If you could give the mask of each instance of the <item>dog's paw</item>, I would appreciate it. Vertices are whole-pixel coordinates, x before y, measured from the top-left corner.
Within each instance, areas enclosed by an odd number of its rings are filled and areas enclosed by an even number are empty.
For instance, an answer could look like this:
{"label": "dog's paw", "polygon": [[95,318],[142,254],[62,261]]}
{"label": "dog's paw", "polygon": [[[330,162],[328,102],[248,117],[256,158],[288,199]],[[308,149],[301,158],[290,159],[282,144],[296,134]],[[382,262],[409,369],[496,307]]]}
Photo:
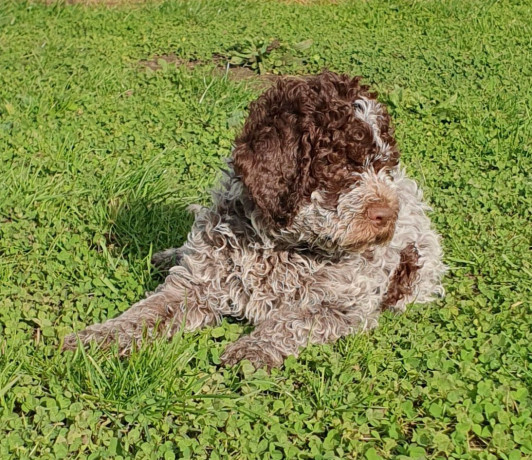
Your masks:
{"label": "dog's paw", "polygon": [[77,335],[75,334],[69,334],[64,338],[62,348],[61,346],[61,351],[73,351],[77,349],[79,344]]}
{"label": "dog's paw", "polygon": [[238,341],[228,346],[221,357],[222,364],[228,366],[233,366],[243,360],[249,360],[256,370],[265,367],[269,370],[273,368],[281,366],[283,362],[283,358],[278,351],[272,348],[266,349],[269,345],[265,343],[257,343],[248,337],[244,337]]}
{"label": "dog's paw", "polygon": [[173,267],[180,264],[183,254],[182,248],[172,248],[157,253],[152,256],[151,261],[152,265],[161,270],[168,270]]}

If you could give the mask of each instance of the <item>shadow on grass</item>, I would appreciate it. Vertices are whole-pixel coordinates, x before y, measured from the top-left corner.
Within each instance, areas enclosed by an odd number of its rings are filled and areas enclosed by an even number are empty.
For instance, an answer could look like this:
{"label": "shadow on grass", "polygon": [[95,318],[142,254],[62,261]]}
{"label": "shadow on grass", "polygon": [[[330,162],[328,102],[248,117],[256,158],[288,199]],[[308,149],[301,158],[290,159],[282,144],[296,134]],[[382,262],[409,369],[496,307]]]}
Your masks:
{"label": "shadow on grass", "polygon": [[181,246],[185,241],[194,219],[192,214],[186,209],[187,204],[181,203],[153,202],[144,200],[124,201],[110,211],[111,228],[107,236],[108,243],[120,249],[127,258],[144,258],[148,255],[166,249]]}

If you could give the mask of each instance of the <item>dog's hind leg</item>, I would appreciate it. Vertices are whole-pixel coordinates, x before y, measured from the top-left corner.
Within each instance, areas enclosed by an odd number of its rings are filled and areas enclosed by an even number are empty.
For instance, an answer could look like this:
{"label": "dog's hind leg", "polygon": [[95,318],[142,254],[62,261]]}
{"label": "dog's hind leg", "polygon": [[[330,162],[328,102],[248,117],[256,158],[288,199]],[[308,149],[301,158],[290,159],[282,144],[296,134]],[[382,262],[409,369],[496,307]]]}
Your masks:
{"label": "dog's hind leg", "polygon": [[151,262],[158,270],[165,271],[169,270],[171,268],[180,264],[184,254],[183,246],[179,248],[173,248],[169,249],[159,252],[155,253],[152,257]]}
{"label": "dog's hind leg", "polygon": [[202,286],[193,283],[186,279],[186,270],[180,266],[177,271],[169,275],[164,283],[153,293],[143,300],[137,303],[118,317],[99,324],[93,325],[84,330],[67,336],[64,341],[63,350],[71,350],[76,348],[79,343],[85,345],[93,341],[105,347],[117,342],[120,354],[128,354],[134,346],[140,346],[144,340],[149,340],[158,336],[170,337],[181,329],[189,331],[218,323],[222,315],[201,298]]}

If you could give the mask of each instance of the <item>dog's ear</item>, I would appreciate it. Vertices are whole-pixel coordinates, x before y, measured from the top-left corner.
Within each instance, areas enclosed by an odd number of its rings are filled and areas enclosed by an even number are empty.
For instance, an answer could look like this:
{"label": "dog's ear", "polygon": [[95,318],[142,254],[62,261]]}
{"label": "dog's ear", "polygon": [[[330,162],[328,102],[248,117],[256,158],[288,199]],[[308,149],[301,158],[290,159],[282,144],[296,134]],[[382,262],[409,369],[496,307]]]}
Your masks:
{"label": "dog's ear", "polygon": [[[389,117],[385,109],[375,106],[375,95],[369,91],[369,87],[360,84],[360,78],[325,72],[314,77],[281,79],[250,106],[250,111],[241,135],[236,140],[233,156],[234,169],[244,184],[252,201],[268,223],[281,227],[289,225],[300,206],[318,187],[327,192],[323,194],[324,204],[332,208],[337,204],[338,197],[356,181],[359,174],[370,165],[377,171],[385,167],[395,167],[399,157],[389,124]],[[369,101],[362,114],[355,114],[355,103],[360,100]],[[374,132],[379,133],[382,144],[381,148],[375,141]],[[386,156],[380,155],[382,147],[386,147]]]}
{"label": "dog's ear", "polygon": [[305,105],[307,98],[305,80],[292,79],[279,81],[276,86],[269,90],[250,106],[250,112],[241,134],[236,140],[233,156],[234,169],[244,184],[253,202],[267,222],[278,227],[289,225],[302,199],[304,189],[308,187],[313,124],[308,118],[309,109]]}

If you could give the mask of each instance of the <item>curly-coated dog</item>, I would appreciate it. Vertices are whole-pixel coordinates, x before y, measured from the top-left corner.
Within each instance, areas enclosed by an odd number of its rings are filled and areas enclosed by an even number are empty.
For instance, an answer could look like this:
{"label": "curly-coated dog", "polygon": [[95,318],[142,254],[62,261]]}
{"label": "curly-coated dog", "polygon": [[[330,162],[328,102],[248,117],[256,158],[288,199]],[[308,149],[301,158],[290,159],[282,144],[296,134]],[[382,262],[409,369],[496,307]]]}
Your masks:
{"label": "curly-coated dog", "polygon": [[445,269],[438,235],[431,227],[421,193],[414,181],[407,178],[399,163],[399,155],[387,111],[372,92],[356,78],[325,72],[316,77],[282,79],[250,106],[249,116],[236,143],[224,177],[210,207],[193,206],[195,221],[184,246],[154,255],[154,264],[170,270],[166,280],[157,290],[118,317],[66,337],[63,348],[71,349],[94,340],[106,346],[116,341],[121,352],[126,353],[144,340],[160,335],[171,336],[182,328],[187,331],[218,324],[225,315],[247,320],[256,326],[253,332],[228,346],[221,359],[231,365],[247,358],[256,367],[281,365],[285,357],[296,354],[309,343],[327,343],[354,332],[374,328],[383,309],[403,311],[409,302],[428,302],[436,294],[443,294],[441,279]]}

